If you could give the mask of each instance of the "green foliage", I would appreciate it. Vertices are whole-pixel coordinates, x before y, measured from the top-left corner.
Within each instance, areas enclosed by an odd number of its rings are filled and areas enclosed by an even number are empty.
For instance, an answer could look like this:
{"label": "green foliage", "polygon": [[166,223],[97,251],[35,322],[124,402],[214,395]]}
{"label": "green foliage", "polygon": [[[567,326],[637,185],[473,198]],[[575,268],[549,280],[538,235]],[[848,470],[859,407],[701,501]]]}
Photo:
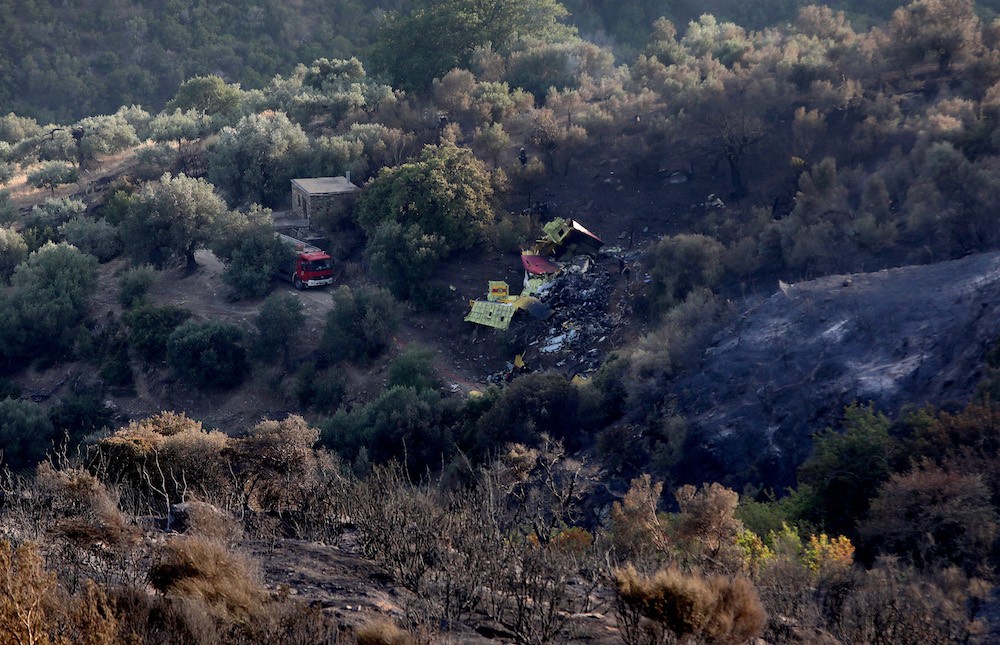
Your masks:
{"label": "green foliage", "polygon": [[99,155],[106,155],[113,154],[132,147],[138,145],[139,141],[134,126],[127,121],[122,114],[87,117],[81,120],[74,126],[74,138],[79,137],[76,142],[78,163],[82,168],[96,160]]}
{"label": "green foliage", "polygon": [[47,161],[39,169],[31,173],[27,177],[27,184],[35,188],[43,188],[48,189],[54,194],[55,188],[61,185],[76,182],[78,179],[78,169],[59,161]]}
{"label": "green foliage", "polygon": [[295,395],[301,406],[320,412],[329,413],[335,412],[340,405],[346,392],[346,377],[343,371],[336,368],[318,371],[314,363],[305,363],[296,373],[294,385]]}
{"label": "green foliage", "polygon": [[256,352],[261,358],[270,359],[280,353],[284,360],[286,367],[290,362],[290,349],[303,334],[305,319],[302,302],[293,294],[272,294],[263,303],[254,321],[258,333],[256,347]]}
{"label": "green foliage", "polygon": [[82,251],[94,256],[102,263],[110,261],[119,255],[122,250],[122,244],[116,228],[105,220],[96,220],[78,215],[59,227],[59,232],[67,242],[75,246]]}
{"label": "green foliage", "polygon": [[0,359],[42,355],[61,349],[70,343],[78,323],[86,311],[87,302],[96,287],[97,277],[97,260],[64,243],[56,244],[48,243],[30,255],[27,260],[16,268],[12,279],[13,291],[8,299],[0,301]]}
{"label": "green foliage", "polygon": [[408,298],[423,294],[423,281],[432,274],[438,263],[445,255],[446,244],[440,237],[426,233],[416,224],[405,225],[398,222],[383,222],[370,232],[365,254],[374,274],[399,298]]}
{"label": "green foliage", "polygon": [[554,372],[539,372],[526,375],[516,379],[507,386],[489,412],[481,418],[476,429],[476,435],[472,442],[475,456],[483,457],[510,443],[536,444],[542,432],[565,442],[569,449],[582,445],[594,419],[584,418],[581,414],[581,392],[561,374]]}
{"label": "green foliage", "polygon": [[200,139],[208,133],[210,125],[209,118],[199,111],[193,110],[183,111],[177,109],[172,112],[166,111],[153,118],[149,124],[150,136],[153,140],[161,143],[176,142],[179,149],[184,141],[188,141]]}
{"label": "green foliage", "polygon": [[6,284],[14,272],[15,268],[28,257],[28,248],[23,237],[13,228],[0,227],[0,285]]}
{"label": "green foliage", "polygon": [[123,308],[128,309],[145,304],[146,295],[157,279],[158,275],[155,269],[148,264],[126,269],[122,274],[119,280],[119,302]]}
{"label": "green foliage", "polygon": [[234,113],[239,109],[242,99],[242,93],[238,85],[234,86],[227,84],[221,77],[214,75],[196,76],[187,80],[181,84],[176,94],[166,105],[166,110],[190,111],[212,115],[220,114],[225,115]]}
{"label": "green foliage", "polygon": [[76,444],[85,437],[114,427],[114,411],[105,405],[100,387],[93,384],[81,383],[75,385],[70,393],[58,401],[49,412],[49,419],[56,433],[68,437],[71,443]]}
{"label": "green foliage", "polygon": [[299,126],[291,122],[283,112],[258,114],[243,117],[234,127],[223,128],[209,155],[209,179],[226,193],[233,204],[256,203],[272,206],[279,204],[288,194],[290,179],[298,175],[304,167],[309,146],[307,138]]}
{"label": "green foliage", "polygon": [[433,365],[434,353],[432,349],[413,343],[405,348],[390,364],[388,386],[392,387],[396,386],[407,387],[420,391],[427,389],[435,389],[441,386]]}
{"label": "green foliage", "polygon": [[128,331],[129,345],[148,363],[161,362],[165,359],[168,341],[173,331],[192,314],[189,310],[173,306],[139,305],[123,314],[122,320]]}
{"label": "green foliage", "polygon": [[148,183],[133,196],[126,209],[125,217],[120,226],[120,233],[127,254],[136,262],[147,262],[160,269],[174,258],[180,257],[186,260],[189,270],[195,266],[194,252],[208,242],[216,224],[227,212],[226,204],[213,192],[213,186],[204,180],[187,177],[183,174],[173,176],[166,174],[159,181]]}
{"label": "green foliage", "polygon": [[392,335],[398,324],[398,306],[390,293],[383,289],[371,287],[360,287],[354,290],[345,285],[333,292],[334,307],[328,313],[319,347],[330,362],[368,360],[381,354],[391,343]]}
{"label": "green foliage", "polygon": [[350,412],[340,411],[321,425],[323,443],[353,462],[364,451],[373,463],[384,463],[394,459],[403,460],[411,476],[420,476],[427,468],[437,468],[453,449],[453,442],[449,431],[442,422],[440,396],[433,390],[419,391],[409,387],[395,386],[386,390],[373,402]]}
{"label": "green foliage", "polygon": [[12,399],[18,399],[21,395],[21,389],[17,384],[6,378],[0,376],[0,400],[9,398]]}
{"label": "green foliage", "polygon": [[42,228],[47,227],[56,229],[74,217],[84,214],[87,209],[86,204],[80,200],[64,197],[47,199],[42,205],[34,206],[30,214],[25,221],[25,227],[30,228]]}
{"label": "green foliage", "polygon": [[0,190],[0,226],[11,223],[17,218],[17,207],[15,206],[8,190]]}
{"label": "green foliage", "polygon": [[662,238],[656,247],[650,274],[652,278],[651,295],[661,311],[682,301],[692,292],[699,288],[716,286],[723,274],[722,257],[725,248],[716,240],[704,235],[681,234]]}
{"label": "green foliage", "polygon": [[892,454],[897,446],[889,434],[890,420],[883,414],[875,411],[873,407],[854,404],[845,409],[843,424],[840,431],[829,429],[815,436],[812,453],[799,469],[799,482],[810,487],[816,499],[816,505],[805,519],[812,520],[828,533],[853,535],[857,521],[864,516],[880,485],[889,478]]}
{"label": "green foliage", "polygon": [[491,237],[494,225],[493,191],[489,172],[470,150],[450,144],[425,147],[419,160],[394,168],[385,168],[361,195],[356,210],[358,221],[369,235],[367,254],[375,270],[399,296],[410,295],[431,272],[436,263],[456,249],[467,249]]}
{"label": "green foliage", "polygon": [[216,222],[212,243],[212,251],[227,264],[222,278],[229,288],[229,296],[235,299],[261,297],[270,291],[273,279],[288,263],[289,249],[274,233],[271,211],[254,204],[248,212],[231,212]]}
{"label": "green foliage", "polygon": [[566,9],[554,0],[492,0],[485,2],[470,0],[428,0],[417,4],[409,14],[390,13],[379,31],[373,58],[377,68],[386,72],[403,89],[423,89],[429,87],[433,79],[440,77],[453,68],[469,68],[472,54],[477,47],[491,46],[506,53],[517,40],[554,40],[569,37],[574,31],[558,22],[567,15]]}
{"label": "green foliage", "polygon": [[192,386],[215,388],[224,388],[236,385],[242,381],[247,369],[246,353],[242,345],[243,335],[239,328],[233,325],[216,321],[199,322],[189,321],[176,328],[170,335],[167,342],[167,361],[181,379]]}
{"label": "green foliage", "polygon": [[0,400],[0,448],[2,452],[4,464],[16,471],[26,470],[36,465],[45,458],[46,451],[52,448],[52,442],[56,438],[54,429],[43,409],[34,403],[7,398]]}
{"label": "green foliage", "polygon": [[151,147],[144,147],[137,150],[135,158],[136,163],[132,175],[136,181],[152,181],[173,170],[177,162],[178,154],[170,145],[161,143]]}

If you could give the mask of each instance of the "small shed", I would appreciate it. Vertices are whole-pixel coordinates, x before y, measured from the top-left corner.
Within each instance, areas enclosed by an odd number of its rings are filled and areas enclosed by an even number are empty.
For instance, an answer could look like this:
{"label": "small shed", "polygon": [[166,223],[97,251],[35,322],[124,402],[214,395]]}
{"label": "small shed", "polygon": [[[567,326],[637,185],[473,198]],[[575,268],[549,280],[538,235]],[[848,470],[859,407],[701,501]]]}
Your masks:
{"label": "small shed", "polygon": [[357,185],[353,184],[347,176],[333,177],[297,178],[291,180],[292,202],[292,213],[299,218],[307,220],[320,219],[332,224],[342,217],[348,215],[352,209],[356,194],[360,189]]}

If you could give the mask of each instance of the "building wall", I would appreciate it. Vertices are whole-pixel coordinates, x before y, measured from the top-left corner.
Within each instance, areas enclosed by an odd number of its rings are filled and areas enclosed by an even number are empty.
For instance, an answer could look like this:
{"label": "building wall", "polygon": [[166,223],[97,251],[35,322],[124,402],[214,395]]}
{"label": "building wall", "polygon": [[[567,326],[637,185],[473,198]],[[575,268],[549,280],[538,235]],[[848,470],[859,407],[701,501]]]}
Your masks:
{"label": "building wall", "polygon": [[311,222],[330,229],[336,229],[346,224],[352,213],[356,195],[349,193],[327,195],[310,195],[307,200],[308,216]]}

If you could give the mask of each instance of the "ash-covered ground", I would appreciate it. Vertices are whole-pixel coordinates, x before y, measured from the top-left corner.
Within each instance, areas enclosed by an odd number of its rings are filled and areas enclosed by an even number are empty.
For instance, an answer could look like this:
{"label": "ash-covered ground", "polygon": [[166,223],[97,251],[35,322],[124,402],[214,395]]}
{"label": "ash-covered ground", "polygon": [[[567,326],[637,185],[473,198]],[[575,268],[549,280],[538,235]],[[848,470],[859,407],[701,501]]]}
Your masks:
{"label": "ash-covered ground", "polygon": [[986,253],[932,265],[903,267],[871,273],[834,276],[786,286],[757,304],[750,303],[734,323],[717,336],[712,346],[706,350],[700,370],[677,380],[676,389],[680,409],[691,422],[689,437],[695,455],[688,476],[726,480],[734,486],[752,480],[778,487],[794,483],[795,468],[810,452],[812,434],[838,423],[845,406],[855,401],[869,402],[891,414],[904,405],[967,400],[980,379],[984,353],[1000,334],[1000,253]]}

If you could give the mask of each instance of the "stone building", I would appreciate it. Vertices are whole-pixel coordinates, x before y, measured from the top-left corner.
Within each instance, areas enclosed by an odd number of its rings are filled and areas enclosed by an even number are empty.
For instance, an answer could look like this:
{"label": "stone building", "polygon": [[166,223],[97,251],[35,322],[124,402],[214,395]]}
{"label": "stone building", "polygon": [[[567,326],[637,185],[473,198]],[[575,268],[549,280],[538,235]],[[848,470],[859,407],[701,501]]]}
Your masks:
{"label": "stone building", "polygon": [[329,225],[335,225],[340,219],[349,215],[353,206],[359,187],[351,182],[349,177],[334,177],[298,178],[291,180],[292,200],[292,211],[294,216],[300,219],[308,220],[311,224],[314,220]]}

